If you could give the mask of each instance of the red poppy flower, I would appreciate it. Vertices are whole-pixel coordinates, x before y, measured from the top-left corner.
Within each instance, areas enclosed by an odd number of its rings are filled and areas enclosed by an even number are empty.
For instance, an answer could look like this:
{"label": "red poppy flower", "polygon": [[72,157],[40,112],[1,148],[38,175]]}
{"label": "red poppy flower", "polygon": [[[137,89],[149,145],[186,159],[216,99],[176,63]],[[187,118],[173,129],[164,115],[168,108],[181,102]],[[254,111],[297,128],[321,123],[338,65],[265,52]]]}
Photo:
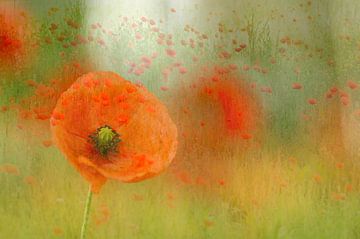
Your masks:
{"label": "red poppy flower", "polygon": [[126,182],[136,182],[156,175],[165,169],[174,158],[177,146],[177,131],[176,127],[168,115],[166,107],[153,95],[144,88],[133,84],[112,72],[92,72],[81,77],[66,91],[62,94],[53,112],[51,119],[51,126],[55,142],[68,159],[76,168],[91,184],[93,192],[98,192],[107,179],[114,179]]}
{"label": "red poppy flower", "polygon": [[22,10],[17,10],[11,5],[4,3],[0,3],[0,65],[7,68],[16,66],[24,62],[27,58],[28,54],[33,46],[31,43],[31,35],[28,18],[27,14]]}

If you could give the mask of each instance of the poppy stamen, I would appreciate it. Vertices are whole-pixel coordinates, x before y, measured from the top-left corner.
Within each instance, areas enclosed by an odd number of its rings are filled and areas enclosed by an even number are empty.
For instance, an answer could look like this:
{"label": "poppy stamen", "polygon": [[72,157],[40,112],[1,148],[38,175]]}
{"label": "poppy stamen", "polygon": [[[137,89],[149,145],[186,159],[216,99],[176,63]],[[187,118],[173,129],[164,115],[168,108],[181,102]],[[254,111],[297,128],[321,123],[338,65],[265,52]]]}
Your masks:
{"label": "poppy stamen", "polygon": [[98,153],[103,156],[107,156],[109,152],[113,152],[117,153],[117,147],[120,141],[121,141],[120,136],[116,131],[109,126],[108,125],[104,125],[104,126],[99,127],[96,131],[89,136],[91,142],[94,146]]}

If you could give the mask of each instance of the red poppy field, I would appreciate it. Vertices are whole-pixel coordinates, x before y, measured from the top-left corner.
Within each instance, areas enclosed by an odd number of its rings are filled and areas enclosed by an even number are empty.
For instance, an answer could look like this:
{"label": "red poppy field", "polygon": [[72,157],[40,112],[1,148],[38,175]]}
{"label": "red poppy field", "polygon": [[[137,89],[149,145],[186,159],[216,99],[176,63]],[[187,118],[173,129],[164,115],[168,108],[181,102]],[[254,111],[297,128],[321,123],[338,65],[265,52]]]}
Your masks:
{"label": "red poppy field", "polygon": [[57,1],[32,0],[26,1],[2,0],[0,4],[0,189],[0,239],[71,238],[130,238],[218,239],[223,238],[360,239],[360,90],[359,67],[360,61],[359,2],[352,0],[339,1],[225,0],[166,1],[162,0],[104,1],[93,0]]}

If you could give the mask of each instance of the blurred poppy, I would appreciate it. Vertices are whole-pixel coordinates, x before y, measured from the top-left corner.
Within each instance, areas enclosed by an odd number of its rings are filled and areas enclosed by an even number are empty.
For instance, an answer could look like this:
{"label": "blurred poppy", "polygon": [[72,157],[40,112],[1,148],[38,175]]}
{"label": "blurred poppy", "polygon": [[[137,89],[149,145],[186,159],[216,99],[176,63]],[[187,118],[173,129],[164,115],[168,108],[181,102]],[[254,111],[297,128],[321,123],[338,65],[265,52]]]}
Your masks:
{"label": "blurred poppy", "polygon": [[33,42],[34,37],[31,37],[31,33],[30,29],[29,18],[26,12],[22,10],[16,9],[11,5],[7,3],[0,3],[0,66],[7,69],[19,66],[25,62],[28,58],[30,51],[35,47],[34,40]]}
{"label": "blurred poppy", "polygon": [[51,117],[51,124],[54,141],[67,158],[86,179],[91,183],[93,192],[98,192],[108,178],[119,180],[125,182],[136,182],[156,175],[166,168],[175,156],[177,144],[177,128],[170,118],[164,105],[153,95],[144,88],[133,84],[112,72],[93,72],[82,76],[66,91],[61,95]]}

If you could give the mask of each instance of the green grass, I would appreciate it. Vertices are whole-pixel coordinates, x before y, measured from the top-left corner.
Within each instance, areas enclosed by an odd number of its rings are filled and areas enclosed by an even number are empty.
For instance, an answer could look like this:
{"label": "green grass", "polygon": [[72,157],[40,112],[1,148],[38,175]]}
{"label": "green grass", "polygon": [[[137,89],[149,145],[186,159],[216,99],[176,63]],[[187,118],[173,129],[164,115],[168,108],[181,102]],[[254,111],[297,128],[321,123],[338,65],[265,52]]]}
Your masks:
{"label": "green grass", "polygon": [[[222,162],[230,172],[224,186],[215,183],[205,186],[182,183],[171,173],[175,167],[170,168],[168,172],[156,178],[137,184],[127,184],[111,181],[104,187],[100,194],[93,197],[88,234],[90,238],[224,238],[359,238],[359,179],[356,168],[351,164],[342,169],[338,169],[319,155],[311,155],[304,149],[302,155],[291,161],[283,154],[277,155],[264,151],[262,156],[250,155],[240,159],[235,156]],[[0,222],[0,230],[2,238],[78,238],[86,196],[87,184],[54,147],[43,149],[39,147],[29,148],[28,140],[22,137],[18,130],[9,130],[7,139],[17,139],[15,144],[9,142],[2,142],[1,149],[6,150],[6,154],[2,159],[2,163],[10,163],[18,167],[20,174],[0,173],[2,188],[0,192],[1,205]],[[34,183],[29,184],[23,180],[32,175]],[[351,192],[346,192],[346,186],[350,182],[353,187]],[[337,193],[344,195],[344,199],[338,200],[334,198]],[[318,183],[314,180],[314,175],[320,175],[322,180]],[[53,232],[57,228],[61,230],[60,236]],[[5,132],[2,132],[1,138],[5,138]]]}

